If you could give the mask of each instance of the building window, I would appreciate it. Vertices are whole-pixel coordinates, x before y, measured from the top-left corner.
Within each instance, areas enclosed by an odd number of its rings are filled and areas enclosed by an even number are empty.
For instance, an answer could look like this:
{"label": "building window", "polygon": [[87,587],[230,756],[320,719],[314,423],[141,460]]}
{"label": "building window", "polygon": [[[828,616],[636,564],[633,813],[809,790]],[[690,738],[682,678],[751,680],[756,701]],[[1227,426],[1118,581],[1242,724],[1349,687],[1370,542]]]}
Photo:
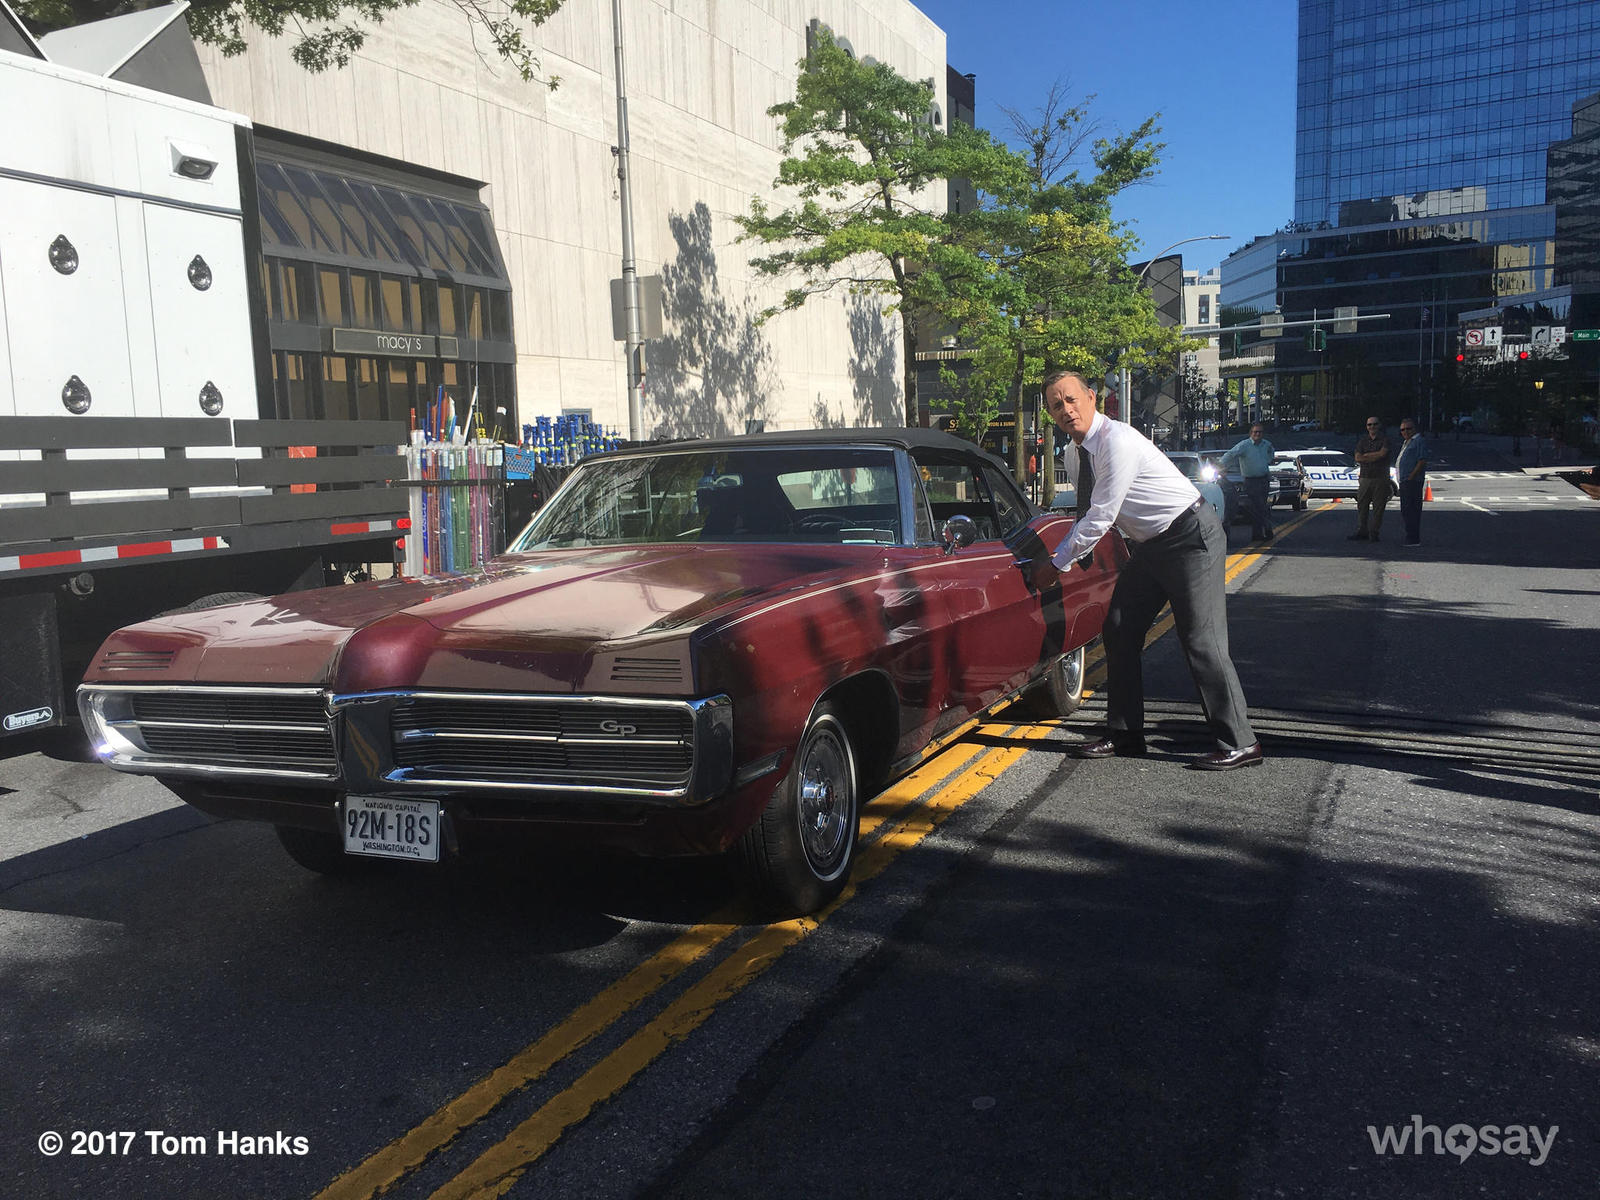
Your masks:
{"label": "building window", "polygon": [[344,324],[346,307],[343,296],[343,272],[328,268],[321,268],[318,272],[318,276],[322,318],[323,323],[327,325],[339,326]]}
{"label": "building window", "polygon": [[323,367],[323,399],[325,415],[332,420],[346,420],[354,418],[349,367],[349,360],[342,356],[324,355],[322,359]]}
{"label": "building window", "polygon": [[277,269],[279,287],[275,294],[275,308],[274,315],[278,320],[288,323],[316,323],[315,299],[312,289],[310,268],[304,264],[289,262],[279,262]]}
{"label": "building window", "polygon": [[362,420],[375,420],[383,418],[383,410],[377,360],[370,358],[356,359],[355,385],[356,417]]}
{"label": "building window", "polygon": [[1198,298],[1198,324],[1208,326],[1211,322],[1211,298],[1209,294],[1203,292]]}
{"label": "building window", "polygon": [[306,355],[280,352],[277,356],[280,360],[281,394],[284,400],[285,410],[282,415],[289,419],[321,419],[323,415],[319,401],[317,380],[307,373]]}
{"label": "building window", "polygon": [[381,280],[382,312],[382,324],[377,327],[387,331],[404,332],[408,329],[404,312],[404,284],[402,280],[386,276]]}
{"label": "building window", "polygon": [[354,328],[378,329],[376,312],[377,296],[377,276],[368,273],[352,271],[350,275],[351,299],[350,322]]}

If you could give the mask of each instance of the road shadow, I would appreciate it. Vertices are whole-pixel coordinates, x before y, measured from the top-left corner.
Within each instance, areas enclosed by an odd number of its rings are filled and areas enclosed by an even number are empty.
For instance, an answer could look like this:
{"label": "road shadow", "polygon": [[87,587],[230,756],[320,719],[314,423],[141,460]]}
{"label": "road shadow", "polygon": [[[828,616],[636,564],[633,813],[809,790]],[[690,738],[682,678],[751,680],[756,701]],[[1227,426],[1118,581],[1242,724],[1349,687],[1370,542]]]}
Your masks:
{"label": "road shadow", "polygon": [[1489,514],[1449,503],[1425,504],[1420,526],[1422,546],[1403,548],[1403,524],[1397,505],[1389,505],[1378,543],[1348,540],[1359,519],[1353,502],[1340,501],[1317,515],[1308,528],[1291,537],[1275,540],[1271,545],[1271,554],[1295,558],[1381,560],[1400,564],[1412,562],[1445,562],[1465,565],[1590,570],[1600,568],[1600,503],[1593,512],[1568,506],[1507,506]]}
{"label": "road shadow", "polygon": [[[901,922],[885,949],[851,975],[765,1056],[721,1115],[641,1195],[652,1197],[867,1195],[878,1197],[1103,1196],[1111,1197],[1456,1196],[1462,1193],[1564,1197],[1588,1189],[1600,1162],[1600,1146],[1586,1131],[1597,1023],[1587,996],[1597,959],[1595,907],[1561,890],[1580,877],[1600,883],[1592,818],[1546,809],[1537,793],[1510,782],[1470,825],[1441,826],[1422,803],[1397,836],[1335,787],[1312,799],[1241,791],[1237,780],[1096,764],[1056,787],[1071,803],[1049,803],[958,861],[930,900]],[[1541,1168],[1520,1157],[1378,1156],[1366,1127],[1407,1124],[1415,1112],[1435,1126],[1527,1123],[1564,1130]],[[1338,819],[1340,836],[1311,838]]]}

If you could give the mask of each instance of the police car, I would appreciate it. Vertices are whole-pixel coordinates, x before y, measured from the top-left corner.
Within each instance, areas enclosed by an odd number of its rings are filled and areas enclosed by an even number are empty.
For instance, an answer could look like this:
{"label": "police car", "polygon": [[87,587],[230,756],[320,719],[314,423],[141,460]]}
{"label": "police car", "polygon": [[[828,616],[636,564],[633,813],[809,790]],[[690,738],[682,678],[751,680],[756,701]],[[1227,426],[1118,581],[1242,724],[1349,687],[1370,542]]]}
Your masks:
{"label": "police car", "polygon": [[1350,452],[1326,448],[1311,449],[1279,451],[1275,456],[1274,462],[1293,462],[1304,480],[1311,496],[1318,498],[1356,496],[1360,472]]}

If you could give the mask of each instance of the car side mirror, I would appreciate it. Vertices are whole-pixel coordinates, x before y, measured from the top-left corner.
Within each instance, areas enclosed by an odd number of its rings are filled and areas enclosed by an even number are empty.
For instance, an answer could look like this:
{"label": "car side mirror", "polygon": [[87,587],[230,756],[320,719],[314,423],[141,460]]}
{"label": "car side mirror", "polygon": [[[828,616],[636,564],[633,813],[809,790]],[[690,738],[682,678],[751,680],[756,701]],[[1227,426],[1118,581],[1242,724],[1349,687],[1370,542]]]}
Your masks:
{"label": "car side mirror", "polygon": [[944,554],[951,554],[958,548],[967,548],[977,539],[977,528],[975,523],[969,516],[957,514],[945,521],[941,531]]}

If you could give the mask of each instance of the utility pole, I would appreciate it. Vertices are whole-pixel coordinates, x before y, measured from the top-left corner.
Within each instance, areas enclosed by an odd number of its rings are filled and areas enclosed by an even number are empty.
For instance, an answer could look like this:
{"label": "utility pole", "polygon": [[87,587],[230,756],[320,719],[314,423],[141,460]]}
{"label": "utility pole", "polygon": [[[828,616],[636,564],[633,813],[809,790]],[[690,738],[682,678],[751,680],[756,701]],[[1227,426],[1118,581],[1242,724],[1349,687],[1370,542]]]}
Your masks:
{"label": "utility pole", "polygon": [[626,324],[625,356],[627,361],[628,385],[629,438],[636,442],[642,439],[643,381],[644,377],[642,319],[639,285],[635,256],[631,198],[628,116],[626,95],[622,14],[622,0],[613,0],[617,108],[618,114],[618,143],[615,149],[621,209],[622,275]]}

